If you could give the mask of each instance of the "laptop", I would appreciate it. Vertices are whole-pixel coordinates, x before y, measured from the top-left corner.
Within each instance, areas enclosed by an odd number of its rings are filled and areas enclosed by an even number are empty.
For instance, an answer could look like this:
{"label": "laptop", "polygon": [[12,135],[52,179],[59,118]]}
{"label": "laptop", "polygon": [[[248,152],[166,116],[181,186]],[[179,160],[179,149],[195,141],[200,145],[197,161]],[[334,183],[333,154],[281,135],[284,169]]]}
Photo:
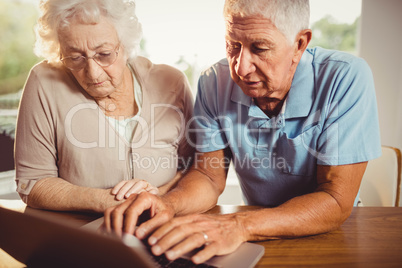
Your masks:
{"label": "laptop", "polygon": [[151,254],[149,248],[134,236],[126,234],[122,239],[112,235],[103,234],[97,231],[103,221],[102,217],[82,227],[78,228],[42,211],[31,211],[27,213],[21,213],[0,207],[0,248],[29,267],[59,267],[63,268],[72,267],[155,267],[237,267],[241,268],[254,267],[264,253],[264,247],[253,243],[244,243],[233,253],[222,256],[215,256],[203,264],[196,266],[188,259],[182,258],[170,263],[164,256],[158,257]]}

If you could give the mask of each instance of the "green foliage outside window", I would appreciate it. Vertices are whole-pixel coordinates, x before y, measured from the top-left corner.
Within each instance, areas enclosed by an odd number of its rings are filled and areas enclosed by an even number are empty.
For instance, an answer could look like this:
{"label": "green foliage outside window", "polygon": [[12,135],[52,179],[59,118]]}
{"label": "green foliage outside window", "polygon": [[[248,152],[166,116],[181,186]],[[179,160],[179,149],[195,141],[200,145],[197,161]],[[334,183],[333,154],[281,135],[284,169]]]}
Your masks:
{"label": "green foliage outside window", "polygon": [[353,24],[341,23],[337,23],[334,18],[329,15],[314,23],[311,28],[313,32],[313,36],[309,46],[312,47],[319,46],[324,48],[344,51],[352,53],[355,53],[356,49],[356,41],[357,29],[359,18],[356,19]]}
{"label": "green foliage outside window", "polygon": [[0,95],[17,92],[22,88],[29,72],[33,65],[40,60],[33,54],[33,47],[35,38],[33,28],[38,16],[38,12],[37,8],[32,2],[13,0],[2,0],[0,3]]}

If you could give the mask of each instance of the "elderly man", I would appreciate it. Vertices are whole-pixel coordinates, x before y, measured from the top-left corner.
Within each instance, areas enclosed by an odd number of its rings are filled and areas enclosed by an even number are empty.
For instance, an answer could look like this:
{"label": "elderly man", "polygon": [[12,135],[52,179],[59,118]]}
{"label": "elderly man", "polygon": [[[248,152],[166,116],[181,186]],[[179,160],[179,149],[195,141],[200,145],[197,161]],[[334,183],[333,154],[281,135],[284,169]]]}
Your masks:
{"label": "elderly man", "polygon": [[[171,260],[195,248],[206,246],[193,257],[194,263],[200,263],[214,255],[226,254],[235,250],[242,242],[311,235],[330,231],[339,227],[351,213],[368,160],[378,157],[381,153],[374,86],[370,69],[363,60],[344,53],[317,48],[307,49],[312,33],[309,28],[309,0],[255,0],[226,0],[224,10],[226,25],[226,41],[227,59],[220,61],[203,73],[200,79],[195,110],[198,155],[191,170],[179,183],[175,189],[161,197],[145,193],[134,196],[119,206],[107,210],[105,224],[109,230],[132,233],[141,238],[147,238],[155,255],[165,254]],[[247,204],[262,206],[257,210],[227,215],[208,215],[196,214],[207,210],[215,205],[220,194],[224,190],[229,160],[234,164]],[[144,223],[134,232],[138,217],[147,209],[150,213],[151,219]]]}

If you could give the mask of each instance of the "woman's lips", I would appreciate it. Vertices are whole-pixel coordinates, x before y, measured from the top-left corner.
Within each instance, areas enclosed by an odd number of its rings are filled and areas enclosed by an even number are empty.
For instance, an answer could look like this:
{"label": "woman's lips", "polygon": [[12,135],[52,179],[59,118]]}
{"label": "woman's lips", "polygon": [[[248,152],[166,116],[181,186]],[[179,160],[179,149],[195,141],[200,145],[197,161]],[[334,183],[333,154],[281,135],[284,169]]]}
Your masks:
{"label": "woman's lips", "polygon": [[101,86],[104,82],[104,81],[102,82],[94,83],[90,83],[90,86],[96,86],[94,87]]}

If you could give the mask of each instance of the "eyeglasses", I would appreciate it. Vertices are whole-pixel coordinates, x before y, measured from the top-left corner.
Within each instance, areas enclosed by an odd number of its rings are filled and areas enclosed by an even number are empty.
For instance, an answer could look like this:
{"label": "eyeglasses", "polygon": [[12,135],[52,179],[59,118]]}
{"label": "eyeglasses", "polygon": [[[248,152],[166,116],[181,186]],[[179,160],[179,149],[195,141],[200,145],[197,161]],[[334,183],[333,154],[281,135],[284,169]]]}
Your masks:
{"label": "eyeglasses", "polygon": [[120,46],[118,45],[117,49],[106,51],[100,52],[91,57],[79,56],[70,56],[62,58],[61,59],[61,60],[65,66],[71,70],[73,70],[77,71],[82,69],[86,67],[88,60],[93,59],[99,66],[103,67],[107,67],[113,64],[116,60],[118,56]]}

